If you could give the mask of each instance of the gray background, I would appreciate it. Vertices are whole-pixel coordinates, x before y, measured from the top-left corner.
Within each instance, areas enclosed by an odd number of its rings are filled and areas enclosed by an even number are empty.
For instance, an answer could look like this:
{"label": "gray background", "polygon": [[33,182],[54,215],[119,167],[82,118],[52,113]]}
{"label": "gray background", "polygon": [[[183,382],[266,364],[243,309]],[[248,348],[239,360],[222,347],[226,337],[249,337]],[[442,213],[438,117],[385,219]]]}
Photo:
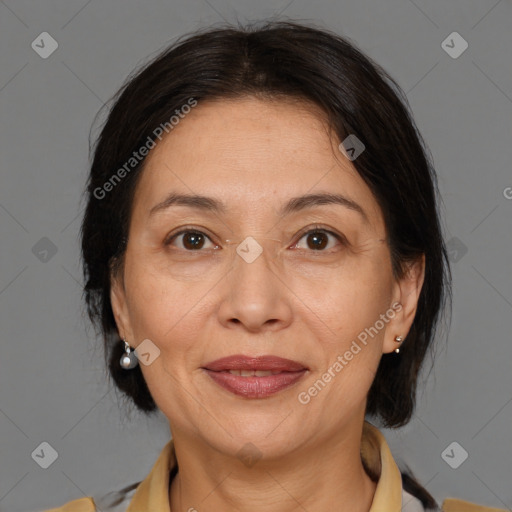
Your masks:
{"label": "gray background", "polygon": [[[512,275],[510,271],[512,191],[511,161],[512,87],[512,6],[510,1],[330,0],[243,1],[215,0],[163,1],[7,0],[0,2],[0,112],[1,118],[0,273],[0,510],[15,512],[48,508],[82,496],[115,489],[145,477],[170,434],[163,416],[149,420],[137,413],[124,413],[116,394],[105,379],[100,341],[96,341],[82,313],[78,239],[81,209],[80,196],[87,173],[89,129],[100,106],[112,96],[133,68],[186,31],[223,21],[262,19],[271,15],[312,21],[349,37],[393,75],[407,93],[416,121],[432,152],[440,178],[446,234],[454,264],[454,313],[447,343],[440,341],[435,369],[421,385],[417,412],[409,425],[397,432],[384,431],[397,461],[407,463],[438,501],[453,496],[508,509],[512,508],[512,422],[511,341]],[[42,469],[30,455],[45,440],[58,452],[58,459],[47,469]],[[440,44],[456,30],[470,45],[457,59],[448,55]],[[45,60],[30,45],[45,30],[58,42],[58,49]],[[440,455],[455,440],[470,456],[455,470]],[[449,455],[456,461],[463,452],[458,447]]]}

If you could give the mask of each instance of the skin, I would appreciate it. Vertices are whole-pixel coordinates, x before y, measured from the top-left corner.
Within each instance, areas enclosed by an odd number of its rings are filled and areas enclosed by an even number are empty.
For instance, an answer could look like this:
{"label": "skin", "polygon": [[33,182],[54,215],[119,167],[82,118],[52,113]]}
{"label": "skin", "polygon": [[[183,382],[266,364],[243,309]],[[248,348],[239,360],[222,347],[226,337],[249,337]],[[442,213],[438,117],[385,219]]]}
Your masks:
{"label": "skin", "polygon": [[[339,142],[329,135],[323,115],[313,106],[290,101],[247,98],[199,103],[149,154],[135,194],[124,266],[112,279],[111,300],[119,332],[134,348],[147,337],[160,349],[160,355],[150,366],[140,365],[156,404],[169,420],[180,471],[172,483],[169,498],[172,512],[197,511],[296,511],[301,505],[309,512],[332,510],[369,511],[377,485],[364,472],[359,453],[367,395],[382,355],[396,349],[395,335],[406,336],[412,324],[423,280],[424,259],[417,261],[400,280],[393,275],[383,216],[378,203],[349,160],[338,149]],[[295,360],[308,367],[306,375],[292,387],[264,399],[239,397],[218,386],[201,368],[207,363],[232,354],[273,355]],[[307,405],[299,402],[297,393],[308,390],[349,347],[359,333],[376,322],[396,301],[402,308]],[[283,216],[277,212],[289,198],[319,192],[339,193],[358,203],[368,217],[342,205],[318,205]],[[175,205],[152,215],[148,212],[171,192],[206,195],[225,202],[227,211],[219,213]],[[250,235],[264,248],[262,254],[250,264],[236,254],[236,245]],[[317,251],[304,233],[318,225],[346,238],[346,244],[326,233],[327,247]],[[199,250],[191,248],[185,234],[165,245],[165,239],[185,225],[208,236]],[[236,455],[247,442],[256,446],[261,458],[249,468]]]}

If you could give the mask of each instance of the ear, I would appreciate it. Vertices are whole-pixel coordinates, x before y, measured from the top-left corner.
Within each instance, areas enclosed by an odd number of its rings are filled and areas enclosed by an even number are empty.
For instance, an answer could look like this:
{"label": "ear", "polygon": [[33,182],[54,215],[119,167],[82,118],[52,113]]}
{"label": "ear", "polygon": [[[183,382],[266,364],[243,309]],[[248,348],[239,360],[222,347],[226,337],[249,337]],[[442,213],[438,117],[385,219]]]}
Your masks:
{"label": "ear", "polygon": [[400,347],[400,344],[395,341],[395,336],[401,336],[405,342],[416,314],[419,296],[423,285],[425,272],[425,255],[423,254],[420,258],[408,264],[403,276],[396,280],[393,295],[394,299],[392,309],[396,312],[394,317],[390,322],[386,330],[383,346],[383,353],[389,353]]}
{"label": "ear", "polygon": [[133,332],[130,321],[130,317],[126,297],[123,275],[122,271],[120,270],[114,273],[111,273],[110,282],[110,295],[111,305],[116,323],[118,332],[121,339],[126,337],[126,341],[132,345],[133,341]]}

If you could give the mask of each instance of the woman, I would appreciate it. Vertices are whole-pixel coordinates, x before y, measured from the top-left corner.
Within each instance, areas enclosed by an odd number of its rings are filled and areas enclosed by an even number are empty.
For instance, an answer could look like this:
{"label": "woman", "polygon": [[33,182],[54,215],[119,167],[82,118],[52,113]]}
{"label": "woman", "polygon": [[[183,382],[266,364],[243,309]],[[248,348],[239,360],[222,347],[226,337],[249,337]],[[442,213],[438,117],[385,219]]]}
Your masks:
{"label": "woman", "polygon": [[[169,422],[172,438],[143,482],[108,496],[81,498],[55,510],[202,511],[412,511],[437,509],[434,499],[410,475],[400,472],[380,431],[364,418],[369,415],[386,427],[401,427],[410,420],[415,404],[416,382],[449,290],[449,269],[437,213],[435,176],[400,89],[386,73],[341,36],[295,23],[268,23],[261,28],[207,30],[178,42],[131,78],[118,95],[97,142],[87,192],[87,208],[81,229],[86,297],[90,317],[102,330],[110,372],[117,386],[144,412],[163,411]],[[450,498],[443,503],[444,511],[467,510],[468,503]],[[474,510],[498,510],[475,506]]]}

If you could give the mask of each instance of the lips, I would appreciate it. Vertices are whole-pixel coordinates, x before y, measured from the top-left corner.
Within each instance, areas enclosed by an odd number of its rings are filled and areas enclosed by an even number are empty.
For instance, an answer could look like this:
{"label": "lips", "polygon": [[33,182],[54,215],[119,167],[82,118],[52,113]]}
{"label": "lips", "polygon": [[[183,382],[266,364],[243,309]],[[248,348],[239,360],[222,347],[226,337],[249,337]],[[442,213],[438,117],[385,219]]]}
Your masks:
{"label": "lips", "polygon": [[274,356],[249,357],[242,355],[233,355],[213,361],[205,365],[204,368],[213,371],[245,370],[262,371],[294,372],[307,369],[304,365],[295,361]]}
{"label": "lips", "polygon": [[242,355],[235,355],[213,361],[204,366],[203,369],[213,381],[233,394],[247,398],[266,398],[293,385],[304,376],[308,368],[298,362],[274,356],[250,357]]}

